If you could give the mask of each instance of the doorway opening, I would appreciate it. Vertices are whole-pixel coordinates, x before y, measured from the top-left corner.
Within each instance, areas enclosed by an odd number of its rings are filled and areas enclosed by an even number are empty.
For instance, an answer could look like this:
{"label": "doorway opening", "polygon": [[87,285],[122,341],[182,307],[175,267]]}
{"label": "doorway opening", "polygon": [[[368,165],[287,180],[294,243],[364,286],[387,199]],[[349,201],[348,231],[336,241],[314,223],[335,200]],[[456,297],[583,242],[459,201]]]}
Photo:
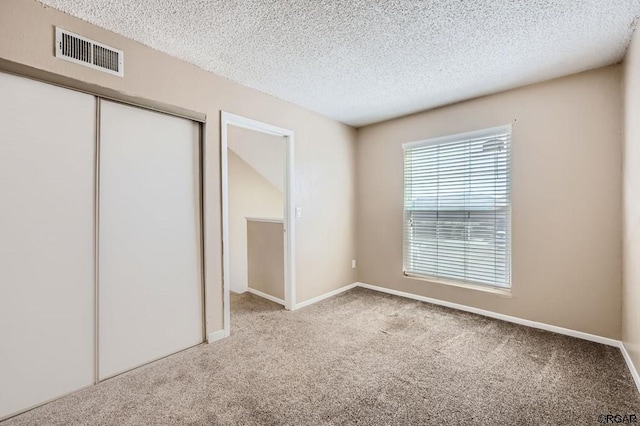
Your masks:
{"label": "doorway opening", "polygon": [[294,132],[283,128],[223,111],[221,115],[221,168],[222,200],[223,280],[224,328],[225,336],[230,336],[231,308],[231,292],[238,293],[249,292],[282,305],[289,311],[295,306],[295,270],[294,253],[295,235],[294,222],[295,214],[293,174],[293,158]]}

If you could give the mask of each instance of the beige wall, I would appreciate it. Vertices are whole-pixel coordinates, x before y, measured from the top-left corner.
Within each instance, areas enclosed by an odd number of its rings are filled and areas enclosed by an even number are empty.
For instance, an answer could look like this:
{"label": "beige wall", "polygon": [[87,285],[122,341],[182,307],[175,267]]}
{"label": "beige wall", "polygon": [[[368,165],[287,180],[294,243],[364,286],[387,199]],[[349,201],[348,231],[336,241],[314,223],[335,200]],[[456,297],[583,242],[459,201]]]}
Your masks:
{"label": "beige wall", "polygon": [[[363,128],[358,133],[357,157],[359,281],[376,285],[616,339],[621,337],[621,106],[621,66],[613,66],[485,97]],[[492,127],[509,123],[513,125],[512,142],[512,292],[507,296],[402,277],[403,142],[411,141]]]}
{"label": "beige wall", "polygon": [[277,298],[284,301],[284,252],[283,223],[248,220],[247,225],[248,279],[249,287]]}
{"label": "beige wall", "polygon": [[[350,268],[350,260],[355,257],[354,156],[355,131],[350,127],[291,104],[242,86],[105,30],[42,5],[34,0],[1,0],[0,5],[0,56],[4,67],[19,65],[21,69],[27,67],[69,77],[79,86],[84,82],[128,96],[134,96],[203,113],[207,116],[205,148],[205,223],[207,332],[223,329],[220,179],[220,142],[219,119],[221,110],[246,116],[295,131],[295,176],[296,204],[302,208],[303,217],[297,220],[296,249],[296,274],[298,303],[356,281],[355,271]],[[54,58],[54,25],[124,50],[125,54],[125,77],[121,78]],[[340,206],[327,214],[327,205]]]}
{"label": "beige wall", "polygon": [[622,298],[623,302],[622,317],[622,340],[636,368],[640,370],[640,237],[640,32],[636,31],[633,38],[624,62],[624,104],[625,130],[623,177],[623,281]]}
{"label": "beige wall", "polygon": [[230,272],[230,287],[232,291],[241,293],[247,290],[248,282],[248,272],[247,217],[282,219],[284,211],[284,199],[283,194],[229,148],[228,153],[229,223]]}

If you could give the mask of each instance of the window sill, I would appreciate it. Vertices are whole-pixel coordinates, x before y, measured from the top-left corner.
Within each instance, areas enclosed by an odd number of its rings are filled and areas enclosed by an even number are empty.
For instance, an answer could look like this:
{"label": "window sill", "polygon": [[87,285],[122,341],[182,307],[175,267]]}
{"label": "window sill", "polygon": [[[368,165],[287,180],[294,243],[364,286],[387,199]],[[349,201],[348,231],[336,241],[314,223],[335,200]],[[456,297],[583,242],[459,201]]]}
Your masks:
{"label": "window sill", "polygon": [[474,284],[439,278],[422,276],[403,272],[403,276],[407,278],[439,284],[479,291],[498,295],[506,297],[512,297],[511,288],[501,288],[478,284]]}

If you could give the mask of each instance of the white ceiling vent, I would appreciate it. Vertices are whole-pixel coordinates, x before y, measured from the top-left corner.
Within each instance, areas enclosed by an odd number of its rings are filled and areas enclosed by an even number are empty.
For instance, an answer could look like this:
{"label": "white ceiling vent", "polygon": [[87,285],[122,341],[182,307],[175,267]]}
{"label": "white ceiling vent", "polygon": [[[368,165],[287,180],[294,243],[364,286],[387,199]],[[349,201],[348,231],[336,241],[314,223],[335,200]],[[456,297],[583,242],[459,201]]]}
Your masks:
{"label": "white ceiling vent", "polygon": [[119,50],[65,30],[60,28],[56,27],[56,36],[55,43],[56,57],[96,69],[115,75],[122,77],[124,75],[123,62],[123,51]]}

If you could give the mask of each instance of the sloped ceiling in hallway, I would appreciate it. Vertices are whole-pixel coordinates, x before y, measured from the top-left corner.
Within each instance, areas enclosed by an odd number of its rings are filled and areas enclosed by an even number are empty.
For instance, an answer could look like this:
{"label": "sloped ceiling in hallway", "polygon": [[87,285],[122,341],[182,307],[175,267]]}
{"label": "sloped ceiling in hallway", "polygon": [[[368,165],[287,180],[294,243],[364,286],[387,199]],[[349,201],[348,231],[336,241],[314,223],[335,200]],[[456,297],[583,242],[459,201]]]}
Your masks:
{"label": "sloped ceiling in hallway", "polygon": [[228,148],[232,150],[250,166],[283,194],[285,190],[286,162],[285,138],[265,134],[255,131],[233,126],[228,126]]}

